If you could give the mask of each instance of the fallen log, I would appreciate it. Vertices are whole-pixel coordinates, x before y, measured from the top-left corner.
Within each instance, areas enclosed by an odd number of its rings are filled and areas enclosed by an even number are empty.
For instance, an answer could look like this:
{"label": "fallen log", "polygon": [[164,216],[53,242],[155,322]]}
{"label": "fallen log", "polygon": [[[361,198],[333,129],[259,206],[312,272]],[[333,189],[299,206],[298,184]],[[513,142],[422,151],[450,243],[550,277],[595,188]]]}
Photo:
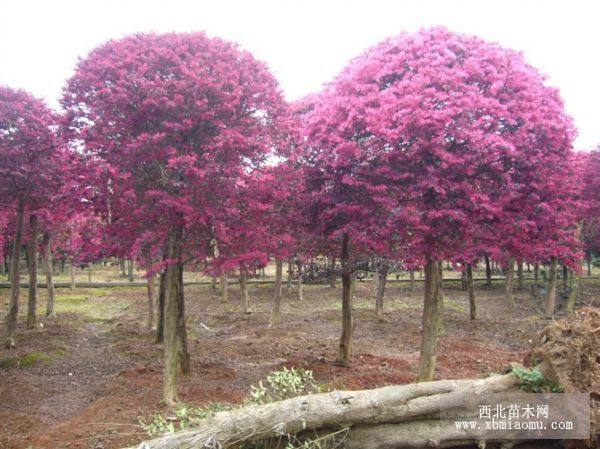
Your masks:
{"label": "fallen log", "polygon": [[[439,421],[440,415],[462,402],[466,396],[473,398],[517,389],[520,381],[512,373],[473,380],[444,380],[358,391],[335,391],[327,393],[302,396],[263,405],[250,405],[229,411],[220,412],[195,424],[194,429],[167,435],[141,444],[138,449],[179,449],[226,448],[239,446],[243,442],[266,440],[305,433],[309,431],[321,432],[330,429],[349,428],[348,447],[383,449],[388,448],[453,447],[476,441],[456,441],[456,433]],[[436,420],[437,424],[433,425],[431,420]]]}

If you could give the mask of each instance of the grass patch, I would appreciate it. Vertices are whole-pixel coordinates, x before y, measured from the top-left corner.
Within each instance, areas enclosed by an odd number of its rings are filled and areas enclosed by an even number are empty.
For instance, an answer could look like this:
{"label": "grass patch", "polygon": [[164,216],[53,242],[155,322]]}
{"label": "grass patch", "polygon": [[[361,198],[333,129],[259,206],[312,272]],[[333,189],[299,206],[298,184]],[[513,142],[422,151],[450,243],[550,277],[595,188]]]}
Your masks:
{"label": "grass patch", "polygon": [[19,362],[19,366],[25,368],[39,362],[43,362],[48,360],[52,357],[50,355],[44,352],[31,352],[22,357]]}
{"label": "grass patch", "polygon": [[20,358],[12,356],[14,357],[8,357],[1,360],[0,361],[0,368],[7,369],[11,368],[16,367],[19,365],[19,359]]}
{"label": "grass patch", "polygon": [[56,313],[74,313],[82,316],[85,321],[90,322],[107,322],[114,318],[127,308],[127,304],[124,302],[102,297],[78,294],[71,295],[59,295],[56,299]]}

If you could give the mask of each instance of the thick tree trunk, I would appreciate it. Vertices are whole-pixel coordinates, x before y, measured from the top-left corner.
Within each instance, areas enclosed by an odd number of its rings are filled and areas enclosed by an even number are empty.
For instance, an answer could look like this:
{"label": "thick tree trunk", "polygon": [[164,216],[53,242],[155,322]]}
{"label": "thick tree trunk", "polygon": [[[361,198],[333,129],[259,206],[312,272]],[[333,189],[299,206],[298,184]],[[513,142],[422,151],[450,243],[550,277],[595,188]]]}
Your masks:
{"label": "thick tree trunk", "polygon": [[517,289],[522,290],[524,285],[523,284],[523,263],[520,259],[517,263]]}
{"label": "thick tree trunk", "polygon": [[587,275],[589,278],[592,274],[591,265],[591,254],[589,254],[586,261],[587,263]]}
{"label": "thick tree trunk", "polygon": [[43,242],[44,248],[44,264],[47,289],[47,298],[46,317],[55,317],[55,292],[53,278],[53,267],[52,244],[52,239],[50,234],[45,234]]}
{"label": "thick tree trunk", "polygon": [[270,326],[274,325],[278,323],[280,316],[280,309],[282,293],[283,262],[281,259],[276,259],[275,263],[276,267],[273,300],[273,304],[270,319]]}
{"label": "thick tree trunk", "polygon": [[228,277],[226,272],[220,274],[219,278],[220,282],[220,289],[221,303],[227,303],[228,301]]}
{"label": "thick tree trunk", "polygon": [[191,369],[190,366],[190,358],[187,340],[187,333],[185,317],[185,302],[183,282],[183,265],[180,261],[177,268],[178,282],[178,305],[177,328],[179,359],[180,369],[183,374],[189,374]]}
{"label": "thick tree trunk", "polygon": [[462,270],[464,271],[461,271],[461,290],[466,291],[467,291],[468,287],[467,288],[466,270]]}
{"label": "thick tree trunk", "polygon": [[509,258],[508,265],[506,273],[506,301],[508,306],[510,310],[513,310],[515,305],[514,294],[514,258]]}
{"label": "thick tree trunk", "polygon": [[[373,390],[353,391],[337,391],[298,397],[262,405],[250,405],[229,411],[220,412],[202,420],[187,431],[169,434],[142,444],[145,449],[194,449],[204,447],[227,449],[242,446],[243,444],[307,432],[311,435],[324,433],[341,428],[350,428],[345,440],[349,448],[372,449],[423,448],[460,446],[470,443],[478,443],[464,433],[457,433],[455,423],[432,419],[449,413],[468,396],[475,403],[482,402],[493,393],[517,391],[519,381],[512,373],[474,380],[449,380],[385,387]],[[479,411],[472,410],[476,417]]]}
{"label": "thick tree trunk", "polygon": [[155,339],[155,343],[164,343],[164,317],[165,307],[166,285],[166,270],[163,270],[159,277],[159,294],[157,304],[157,325]]}
{"label": "thick tree trunk", "polygon": [[76,287],[76,266],[74,260],[71,260],[70,273],[70,291],[74,291]]}
{"label": "thick tree trunk", "polygon": [[341,256],[342,272],[342,330],[336,362],[344,366],[348,366],[352,356],[352,339],[353,329],[352,304],[352,297],[351,286],[353,274],[353,270],[351,265],[349,236],[345,233],[342,240]]}
{"label": "thick tree trunk", "polygon": [[474,285],[472,268],[472,264],[466,264],[466,278],[468,294],[470,315],[470,320],[476,320],[477,318],[476,302],[475,300]]}
{"label": "thick tree trunk", "polygon": [[425,266],[424,307],[422,321],[422,333],[420,349],[420,356],[417,381],[420,382],[432,380],[434,376],[438,333],[440,325],[440,310],[438,286],[439,267],[437,261],[432,259],[428,259]]}
{"label": "thick tree trunk", "polygon": [[[147,302],[148,310],[147,329],[152,331],[154,324],[154,275],[147,272],[146,276],[147,280]],[[149,251],[146,251],[146,266],[147,270],[150,270],[152,263],[151,257]]]}
{"label": "thick tree trunk", "polygon": [[555,310],[556,301],[557,273],[557,269],[558,263],[556,257],[552,257],[550,263],[548,281],[548,287],[546,299],[545,304],[545,310],[544,314],[545,318],[549,319],[553,317]]}
{"label": "thick tree trunk", "polygon": [[303,274],[303,265],[301,261],[297,259],[297,264],[298,284],[298,300],[302,301],[304,299],[303,292],[303,282],[302,278]]}
{"label": "thick tree trunk", "polygon": [[485,285],[487,286],[491,286],[492,282],[491,277],[492,279],[492,273],[489,256],[486,253],[485,258],[485,268],[486,280]]}
{"label": "thick tree trunk", "polygon": [[377,298],[379,279],[379,277],[378,272],[379,268],[377,264],[375,267],[375,272],[373,273],[371,286],[370,289],[370,295],[374,297],[375,298]]}
{"label": "thick tree trunk", "polygon": [[163,399],[166,405],[170,406],[174,406],[178,400],[177,395],[177,369],[179,362],[179,330],[178,322],[180,294],[179,289],[179,261],[181,256],[182,234],[182,230],[181,226],[177,226],[171,229],[168,239],[167,259],[171,262],[166,268],[165,281],[166,285],[165,296],[164,329],[164,354],[165,358],[163,382]]}
{"label": "thick tree trunk", "polygon": [[37,302],[38,278],[37,274],[38,270],[38,237],[39,233],[38,224],[38,219],[36,214],[31,214],[29,226],[30,232],[30,236],[27,249],[28,253],[28,272],[29,276],[28,289],[27,327],[27,329],[34,329],[37,325],[37,316],[36,312]]}
{"label": "thick tree trunk", "polygon": [[241,294],[244,306],[244,313],[251,314],[252,310],[250,306],[248,290],[247,283],[247,272],[246,267],[240,266],[240,272],[239,279]]}
{"label": "thick tree trunk", "polygon": [[562,279],[563,287],[562,285],[563,291],[566,291],[568,287],[568,269],[566,265],[563,265],[562,268]]}
{"label": "thick tree trunk", "polygon": [[534,263],[533,276],[534,278],[534,282],[536,285],[539,279],[539,265],[536,261],[536,263]]}
{"label": "thick tree trunk", "polygon": [[378,269],[376,276],[378,280],[377,285],[376,299],[375,308],[377,320],[380,322],[385,322],[384,313],[384,302],[385,290],[387,278],[389,268],[386,263],[380,263]]}
{"label": "thick tree trunk", "polygon": [[20,266],[23,225],[24,205],[23,200],[18,203],[16,214],[15,233],[14,235],[11,262],[10,283],[11,281],[9,308],[5,320],[5,349],[11,349],[14,345],[14,333],[18,313],[20,286]]}
{"label": "thick tree trunk", "polygon": [[121,272],[121,276],[123,277],[127,277],[127,275],[125,269],[125,260],[122,258],[120,258],[119,261],[119,265]]}

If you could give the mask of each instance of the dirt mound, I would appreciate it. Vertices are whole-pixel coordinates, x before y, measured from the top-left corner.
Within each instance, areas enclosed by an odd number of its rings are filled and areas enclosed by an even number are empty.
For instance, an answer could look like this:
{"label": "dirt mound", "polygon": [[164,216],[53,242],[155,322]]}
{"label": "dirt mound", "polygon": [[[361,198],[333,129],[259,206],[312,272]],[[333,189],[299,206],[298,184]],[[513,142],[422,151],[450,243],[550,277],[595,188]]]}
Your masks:
{"label": "dirt mound", "polygon": [[559,383],[567,393],[572,392],[590,393],[591,403],[591,424],[592,440],[587,447],[600,447],[600,312],[592,308],[585,308],[563,320],[554,322],[546,327],[541,334],[540,346],[534,351],[533,358],[535,362],[541,363],[545,376]]}

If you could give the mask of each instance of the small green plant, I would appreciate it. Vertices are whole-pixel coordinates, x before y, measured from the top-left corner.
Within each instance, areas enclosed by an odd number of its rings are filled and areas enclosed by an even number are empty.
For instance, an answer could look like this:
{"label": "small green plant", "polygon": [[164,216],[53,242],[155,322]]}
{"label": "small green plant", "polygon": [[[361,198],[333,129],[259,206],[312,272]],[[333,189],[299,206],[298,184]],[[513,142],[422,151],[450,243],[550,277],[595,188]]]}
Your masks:
{"label": "small green plant", "polygon": [[546,379],[538,368],[527,369],[519,367],[513,367],[512,373],[520,379],[520,387],[526,391],[535,393],[550,392],[558,393],[563,391],[563,388],[559,385]]}
{"label": "small green plant", "polygon": [[312,371],[301,368],[295,368],[287,369],[285,366],[282,370],[273,372],[268,375],[265,384],[261,380],[257,386],[251,386],[251,391],[247,403],[264,404],[302,395],[315,393],[319,392],[319,388],[314,379]]}
{"label": "small green plant", "polygon": [[47,353],[43,352],[32,352],[27,354],[20,359],[19,366],[24,368],[32,365],[38,362],[46,361],[50,359],[50,357]]}
{"label": "small green plant", "polygon": [[218,412],[232,409],[232,406],[227,404],[212,403],[205,407],[191,407],[186,405],[182,405],[175,409],[173,415],[165,416],[156,413],[151,421],[147,422],[139,416],[138,421],[143,430],[150,436],[154,436],[165,433],[172,433],[186,429],[193,425],[200,420],[212,416]]}

